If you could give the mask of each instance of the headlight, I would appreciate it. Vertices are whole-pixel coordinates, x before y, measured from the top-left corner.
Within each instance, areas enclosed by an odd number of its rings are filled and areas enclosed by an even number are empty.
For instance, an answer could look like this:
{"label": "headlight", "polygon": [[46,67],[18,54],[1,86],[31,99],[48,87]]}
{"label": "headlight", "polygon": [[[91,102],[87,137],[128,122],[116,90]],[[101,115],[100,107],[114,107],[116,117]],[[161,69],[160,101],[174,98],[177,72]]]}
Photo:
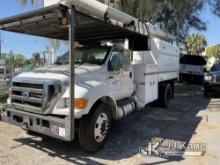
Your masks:
{"label": "headlight", "polygon": [[[83,109],[87,106],[88,100],[86,99],[81,98],[79,99],[75,99],[74,103],[74,107],[77,109]],[[70,104],[70,99],[68,98],[60,98],[62,99],[58,102],[57,107],[59,109],[68,108]]]}
{"label": "headlight", "polygon": [[61,109],[66,108],[70,107],[69,106],[69,98],[61,98],[57,105],[57,108]]}
{"label": "headlight", "polygon": [[205,76],[205,80],[207,81],[211,81],[212,80],[212,76]]}

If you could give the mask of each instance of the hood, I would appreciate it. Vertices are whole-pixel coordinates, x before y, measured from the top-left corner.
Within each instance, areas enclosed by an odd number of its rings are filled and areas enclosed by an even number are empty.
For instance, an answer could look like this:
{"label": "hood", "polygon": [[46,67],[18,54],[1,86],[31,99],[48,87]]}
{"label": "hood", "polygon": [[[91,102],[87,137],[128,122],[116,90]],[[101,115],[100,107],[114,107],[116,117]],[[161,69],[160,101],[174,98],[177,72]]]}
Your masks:
{"label": "hood", "polygon": [[[69,66],[67,65],[51,65],[53,66],[42,67],[34,70],[34,72],[30,72],[22,73],[15,77],[14,80],[17,81],[27,81],[31,79],[36,81],[41,80],[49,81],[50,80],[57,80],[66,81],[68,80],[69,72]],[[93,75],[98,73],[102,70],[102,66],[97,66],[91,65],[93,66],[82,65],[78,65],[80,66],[75,66],[75,78],[78,79],[85,77],[88,79],[88,77],[93,77]]]}
{"label": "hood", "polygon": [[[55,73],[60,74],[69,75],[69,65],[51,65],[53,66],[42,67],[34,70],[35,73]],[[75,68],[75,74],[78,75],[82,75],[92,73],[101,69],[102,68],[101,66],[91,65],[76,65]]]}
{"label": "hood", "polygon": [[25,72],[23,73],[22,73],[13,78],[13,82],[20,82],[29,83],[27,82],[35,83],[52,84],[56,83],[59,84],[64,84],[68,83],[68,76],[60,74],[54,73],[47,73],[49,72],[43,73],[37,73],[29,72]]}

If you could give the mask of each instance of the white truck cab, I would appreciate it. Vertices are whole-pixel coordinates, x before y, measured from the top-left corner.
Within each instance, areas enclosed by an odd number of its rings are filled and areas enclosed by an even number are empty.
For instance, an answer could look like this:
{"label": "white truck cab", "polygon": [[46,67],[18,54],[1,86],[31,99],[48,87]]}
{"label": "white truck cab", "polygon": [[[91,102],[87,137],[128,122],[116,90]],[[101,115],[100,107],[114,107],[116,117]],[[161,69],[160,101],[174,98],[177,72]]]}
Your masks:
{"label": "white truck cab", "polygon": [[[116,105],[116,101],[131,97],[134,92],[135,88],[134,84],[133,73],[130,56],[132,52],[116,46],[98,46],[93,47],[89,46],[90,47],[83,47],[76,49],[75,74],[75,97],[84,106],[76,107],[75,112],[75,118],[79,119],[84,115],[89,113],[92,107],[99,99],[108,98],[112,100],[112,104]],[[39,83],[50,82],[50,90],[48,90],[47,95],[53,95],[55,89],[57,84],[60,91],[59,97],[56,98],[56,105],[52,105],[51,109],[48,108],[46,112],[43,110],[40,111],[36,110],[36,113],[59,115],[69,115],[69,109],[68,105],[69,99],[69,89],[68,82],[69,66],[67,65],[69,62],[68,57],[68,53],[66,53],[62,56],[60,56],[56,62],[56,65],[45,67],[37,69],[33,72],[27,73],[23,73],[14,78],[12,84],[12,98],[9,98],[8,102],[12,104],[19,104],[19,99],[15,99],[13,96],[13,91],[14,92],[26,82],[33,83]],[[18,95],[22,96],[26,94],[25,90]],[[31,105],[39,109],[39,105]],[[27,108],[27,111],[34,111]],[[34,96],[30,98],[33,99]]]}

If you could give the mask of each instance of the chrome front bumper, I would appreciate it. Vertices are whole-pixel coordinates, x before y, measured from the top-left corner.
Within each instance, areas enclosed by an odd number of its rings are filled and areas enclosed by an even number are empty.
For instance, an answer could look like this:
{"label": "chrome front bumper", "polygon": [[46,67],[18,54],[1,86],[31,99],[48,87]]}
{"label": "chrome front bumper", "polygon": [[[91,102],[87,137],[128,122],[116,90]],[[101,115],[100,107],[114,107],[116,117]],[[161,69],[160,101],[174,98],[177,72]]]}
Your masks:
{"label": "chrome front bumper", "polygon": [[47,116],[35,114],[27,112],[16,110],[12,108],[7,107],[6,109],[1,110],[1,117],[3,122],[9,123],[14,125],[19,126],[26,130],[30,130],[41,134],[66,141],[71,141],[69,133],[68,118],[68,117],[63,118],[51,116]]}

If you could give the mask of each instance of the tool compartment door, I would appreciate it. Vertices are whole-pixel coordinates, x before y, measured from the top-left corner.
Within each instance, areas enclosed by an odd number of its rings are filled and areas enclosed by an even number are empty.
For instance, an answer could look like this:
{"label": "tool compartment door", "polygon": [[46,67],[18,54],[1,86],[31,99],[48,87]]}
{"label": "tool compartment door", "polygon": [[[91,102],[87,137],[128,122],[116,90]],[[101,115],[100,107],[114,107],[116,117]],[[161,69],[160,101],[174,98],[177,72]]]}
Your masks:
{"label": "tool compartment door", "polygon": [[145,89],[146,97],[147,95],[145,102],[146,100],[146,104],[147,103],[154,101],[158,98],[158,70],[157,65],[146,65],[145,68],[145,74],[144,72],[145,80]]}
{"label": "tool compartment door", "polygon": [[137,86],[136,95],[139,101],[140,101],[145,104],[147,104],[154,101],[158,98],[158,80],[157,65],[147,65],[139,64],[134,67],[135,75],[135,82]]}

